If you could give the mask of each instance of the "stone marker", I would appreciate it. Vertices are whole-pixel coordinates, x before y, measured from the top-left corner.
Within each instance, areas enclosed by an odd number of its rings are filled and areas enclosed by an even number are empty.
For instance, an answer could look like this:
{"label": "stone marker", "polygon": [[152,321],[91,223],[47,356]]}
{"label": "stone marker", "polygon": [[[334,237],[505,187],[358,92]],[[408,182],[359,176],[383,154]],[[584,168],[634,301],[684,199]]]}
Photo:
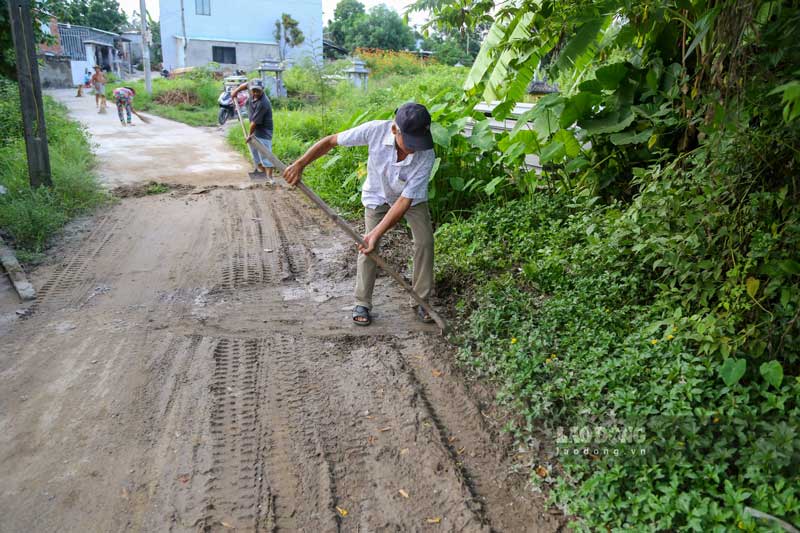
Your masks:
{"label": "stone marker", "polygon": [[36,295],[35,289],[28,281],[12,250],[0,239],[0,261],[12,282],[21,299],[24,300],[31,300],[35,299]]}

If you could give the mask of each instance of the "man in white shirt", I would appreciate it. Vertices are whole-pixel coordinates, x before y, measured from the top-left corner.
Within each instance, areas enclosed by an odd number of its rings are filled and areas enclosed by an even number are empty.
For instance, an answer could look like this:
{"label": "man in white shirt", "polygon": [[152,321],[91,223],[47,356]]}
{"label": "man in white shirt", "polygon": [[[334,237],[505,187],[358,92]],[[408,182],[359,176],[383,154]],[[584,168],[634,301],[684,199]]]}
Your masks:
{"label": "man in white shirt", "polygon": [[[365,209],[365,244],[358,259],[353,320],[356,324],[365,326],[371,323],[372,298],[377,266],[364,255],[375,249],[384,233],[393,227],[401,218],[405,218],[411,228],[414,245],[413,289],[426,301],[430,296],[433,288],[433,231],[427,202],[428,184],[435,157],[430,129],[431,119],[426,107],[415,103],[407,103],[396,110],[394,121],[371,121],[351,129],[321,139],[283,173],[289,185],[297,184],[305,167],[337,146],[369,146],[369,152],[366,179],[362,188],[362,203]],[[418,315],[423,322],[432,322],[431,317],[419,306]]]}

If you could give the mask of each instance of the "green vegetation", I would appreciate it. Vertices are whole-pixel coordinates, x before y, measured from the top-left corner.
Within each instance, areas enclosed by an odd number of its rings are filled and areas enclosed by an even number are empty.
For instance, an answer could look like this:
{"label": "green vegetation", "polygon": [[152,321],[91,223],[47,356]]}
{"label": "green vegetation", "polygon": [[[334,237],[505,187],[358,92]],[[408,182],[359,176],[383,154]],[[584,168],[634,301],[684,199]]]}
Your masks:
{"label": "green vegetation", "polygon": [[356,0],[340,0],[336,6],[333,20],[328,22],[325,32],[335,43],[351,51],[357,48],[377,48],[389,50],[401,50],[413,48],[414,42],[414,36],[411,30],[394,10],[382,4],[372,7],[367,14],[364,4]]}
{"label": "green vegetation", "polygon": [[459,61],[465,64],[471,64],[479,51],[482,39],[492,24],[491,12],[495,9],[495,2],[488,0],[459,0],[455,1],[439,0],[417,0],[406,7],[406,16],[415,12],[422,12],[430,15],[421,28],[424,37],[422,49],[434,52],[437,60],[443,63],[452,65]]}
{"label": "green vegetation", "polygon": [[121,9],[118,0],[42,0],[43,8],[44,8],[61,22],[91,27],[112,32],[119,32],[128,22],[126,15]]}
{"label": "green vegetation", "polygon": [[[583,530],[757,531],[771,527],[745,514],[745,505],[798,524],[800,520],[800,355],[800,208],[796,169],[800,160],[800,123],[792,118],[800,93],[793,90],[800,48],[792,34],[800,19],[797,3],[729,0],[721,2],[527,2],[495,13],[495,22],[465,83],[466,96],[441,103],[439,145],[452,141],[454,127],[478,98],[500,101],[492,116],[499,121],[509,117],[543,59],[548,61],[547,74],[561,83],[562,93],[541,98],[511,132],[489,136],[476,148],[505,165],[504,182],[515,189],[513,201],[485,203],[469,217],[454,220],[438,230],[440,279],[456,289],[464,325],[461,361],[500,384],[500,398],[520,416],[509,428],[522,443],[543,431],[563,447],[590,449],[589,455],[558,455],[558,469],[535,464],[533,479],[556,477],[553,498],[579,517],[573,526]],[[643,455],[606,456],[591,450],[615,447],[595,434],[617,428],[641,431]],[[540,174],[519,169],[523,156],[534,153],[545,167]]]}
{"label": "green vegetation", "polygon": [[166,193],[170,190],[168,186],[162,183],[154,182],[149,182],[144,192],[148,195],[157,195]]}
{"label": "green vegetation", "polygon": [[[518,415],[507,426],[523,447],[536,437],[565,448],[590,449],[589,454],[544,456],[532,468],[531,480],[549,485],[552,499],[568,508],[577,530],[760,531],[776,527],[744,512],[747,506],[794,523],[800,522],[800,207],[796,170],[800,162],[799,86],[796,77],[800,46],[793,34],[800,21],[798,6],[790,2],[727,0],[714,3],[652,0],[641,2],[532,1],[500,9],[469,75],[442,66],[406,65],[405,59],[376,53],[370,90],[362,96],[343,86],[320,93],[313,69],[296,78],[304,89],[290,110],[276,102],[276,153],[289,162],[323,134],[371,119],[389,117],[395,106],[412,97],[430,106],[438,160],[429,200],[437,223],[438,281],[457,305],[461,363],[498,384],[500,400]],[[339,150],[307,170],[306,181],[339,209],[356,216],[358,185],[364,171],[364,152]],[[541,63],[549,79],[559,80],[562,93],[543,97],[521,118],[511,115]],[[493,120],[519,119],[511,132],[495,133],[486,117],[472,110],[478,100],[498,101]],[[638,435],[634,444],[604,439],[616,430]],[[544,168],[533,172],[522,164],[527,155],[536,155]],[[231,141],[242,149],[241,132],[231,131]],[[468,117],[476,121],[465,136]]]}
{"label": "green vegetation", "polygon": [[43,187],[33,190],[29,186],[25,145],[22,135],[18,90],[16,84],[7,80],[0,79],[0,178],[0,184],[8,191],[0,196],[0,232],[11,239],[20,253],[20,260],[27,261],[36,258],[46,245],[48,239],[60,229],[68,220],[105,202],[108,196],[100,187],[92,171],[94,161],[87,135],[78,124],[68,119],[65,108],[48,97],[45,98],[45,105],[53,184],[52,188]]}

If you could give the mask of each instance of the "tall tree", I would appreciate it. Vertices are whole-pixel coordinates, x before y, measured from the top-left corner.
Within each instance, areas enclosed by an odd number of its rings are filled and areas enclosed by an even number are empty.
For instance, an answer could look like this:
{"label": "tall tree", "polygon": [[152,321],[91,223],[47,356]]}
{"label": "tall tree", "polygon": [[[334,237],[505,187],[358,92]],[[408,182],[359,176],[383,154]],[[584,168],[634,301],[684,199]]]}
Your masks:
{"label": "tall tree", "polygon": [[346,38],[351,32],[353,23],[361,16],[365,16],[365,8],[363,4],[357,0],[341,0],[337,5],[334,12],[334,19],[328,22],[328,33],[331,39],[337,44],[344,47],[346,43]]}
{"label": "tall tree", "polygon": [[87,26],[107,31],[118,32],[125,28],[128,22],[126,15],[121,9],[117,0],[69,0],[63,1],[47,0],[47,8],[62,22],[79,25]]}
{"label": "tall tree", "polygon": [[382,4],[374,7],[368,13],[364,13],[364,6],[356,0],[344,0],[337,6],[334,16],[334,20],[329,22],[328,33],[335,42],[349,49],[360,47],[393,50],[401,50],[411,48],[414,43],[414,37],[412,31],[395,11]]}
{"label": "tall tree", "polygon": [[397,12],[382,4],[372,8],[367,15],[356,18],[353,24],[352,32],[346,42],[347,46],[351,48],[361,47],[394,50],[401,50],[413,47],[414,41],[413,34],[410,28],[404,24],[402,19]]}
{"label": "tall tree", "polygon": [[479,48],[479,40],[477,46],[471,54],[464,50],[462,43],[457,38],[443,37],[437,34],[434,34],[427,37],[418,36],[417,38],[422,39],[420,45],[423,50],[433,52],[437,61],[449,65],[454,65],[459,62],[464,65],[470,65]]}
{"label": "tall tree", "polygon": [[305,41],[305,37],[299,27],[299,22],[286,13],[283,13],[280,19],[276,20],[273,34],[279,46],[280,59],[285,60],[289,48],[297,47]]}

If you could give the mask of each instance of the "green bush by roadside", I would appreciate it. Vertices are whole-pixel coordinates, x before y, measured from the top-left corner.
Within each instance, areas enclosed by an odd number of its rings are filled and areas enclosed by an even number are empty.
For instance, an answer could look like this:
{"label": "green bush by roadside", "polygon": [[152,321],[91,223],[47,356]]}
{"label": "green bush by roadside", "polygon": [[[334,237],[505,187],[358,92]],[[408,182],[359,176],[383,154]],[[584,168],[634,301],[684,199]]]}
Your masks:
{"label": "green bush by roadside", "polygon": [[[541,434],[562,449],[553,499],[580,517],[585,529],[601,523],[621,529],[720,531],[764,531],[754,520],[742,520],[744,504],[796,522],[800,516],[800,479],[797,468],[800,451],[800,381],[797,377],[800,338],[794,325],[798,315],[800,228],[798,206],[791,201],[786,189],[753,191],[750,174],[732,171],[753,155],[740,150],[725,134],[697,150],[684,165],[695,170],[685,173],[676,165],[648,170],[637,183],[642,191],[629,203],[604,204],[595,199],[552,190],[504,204],[488,204],[470,218],[445,224],[437,233],[438,278],[457,290],[465,343],[459,358],[477,373],[495,380],[501,387],[500,399],[521,416],[508,426],[522,444]],[[641,432],[642,440],[620,445],[600,439],[557,441],[577,428],[594,435],[616,429]],[[603,449],[622,450],[621,456],[604,455]],[[774,134],[781,139],[792,138],[787,130]],[[715,166],[703,165],[713,153]],[[539,465],[548,476],[553,465]]]}
{"label": "green bush by roadside", "polygon": [[0,231],[11,238],[20,253],[20,260],[27,261],[34,259],[44,249],[48,240],[70,219],[102,204],[108,200],[108,195],[102,190],[93,173],[94,159],[88,137],[80,125],[68,118],[66,107],[45,96],[45,115],[49,143],[53,188],[42,187],[32,191],[29,185],[25,145],[22,135],[18,91],[15,83],[0,79],[0,122],[4,136],[0,142],[0,184],[8,191],[0,196]]}

